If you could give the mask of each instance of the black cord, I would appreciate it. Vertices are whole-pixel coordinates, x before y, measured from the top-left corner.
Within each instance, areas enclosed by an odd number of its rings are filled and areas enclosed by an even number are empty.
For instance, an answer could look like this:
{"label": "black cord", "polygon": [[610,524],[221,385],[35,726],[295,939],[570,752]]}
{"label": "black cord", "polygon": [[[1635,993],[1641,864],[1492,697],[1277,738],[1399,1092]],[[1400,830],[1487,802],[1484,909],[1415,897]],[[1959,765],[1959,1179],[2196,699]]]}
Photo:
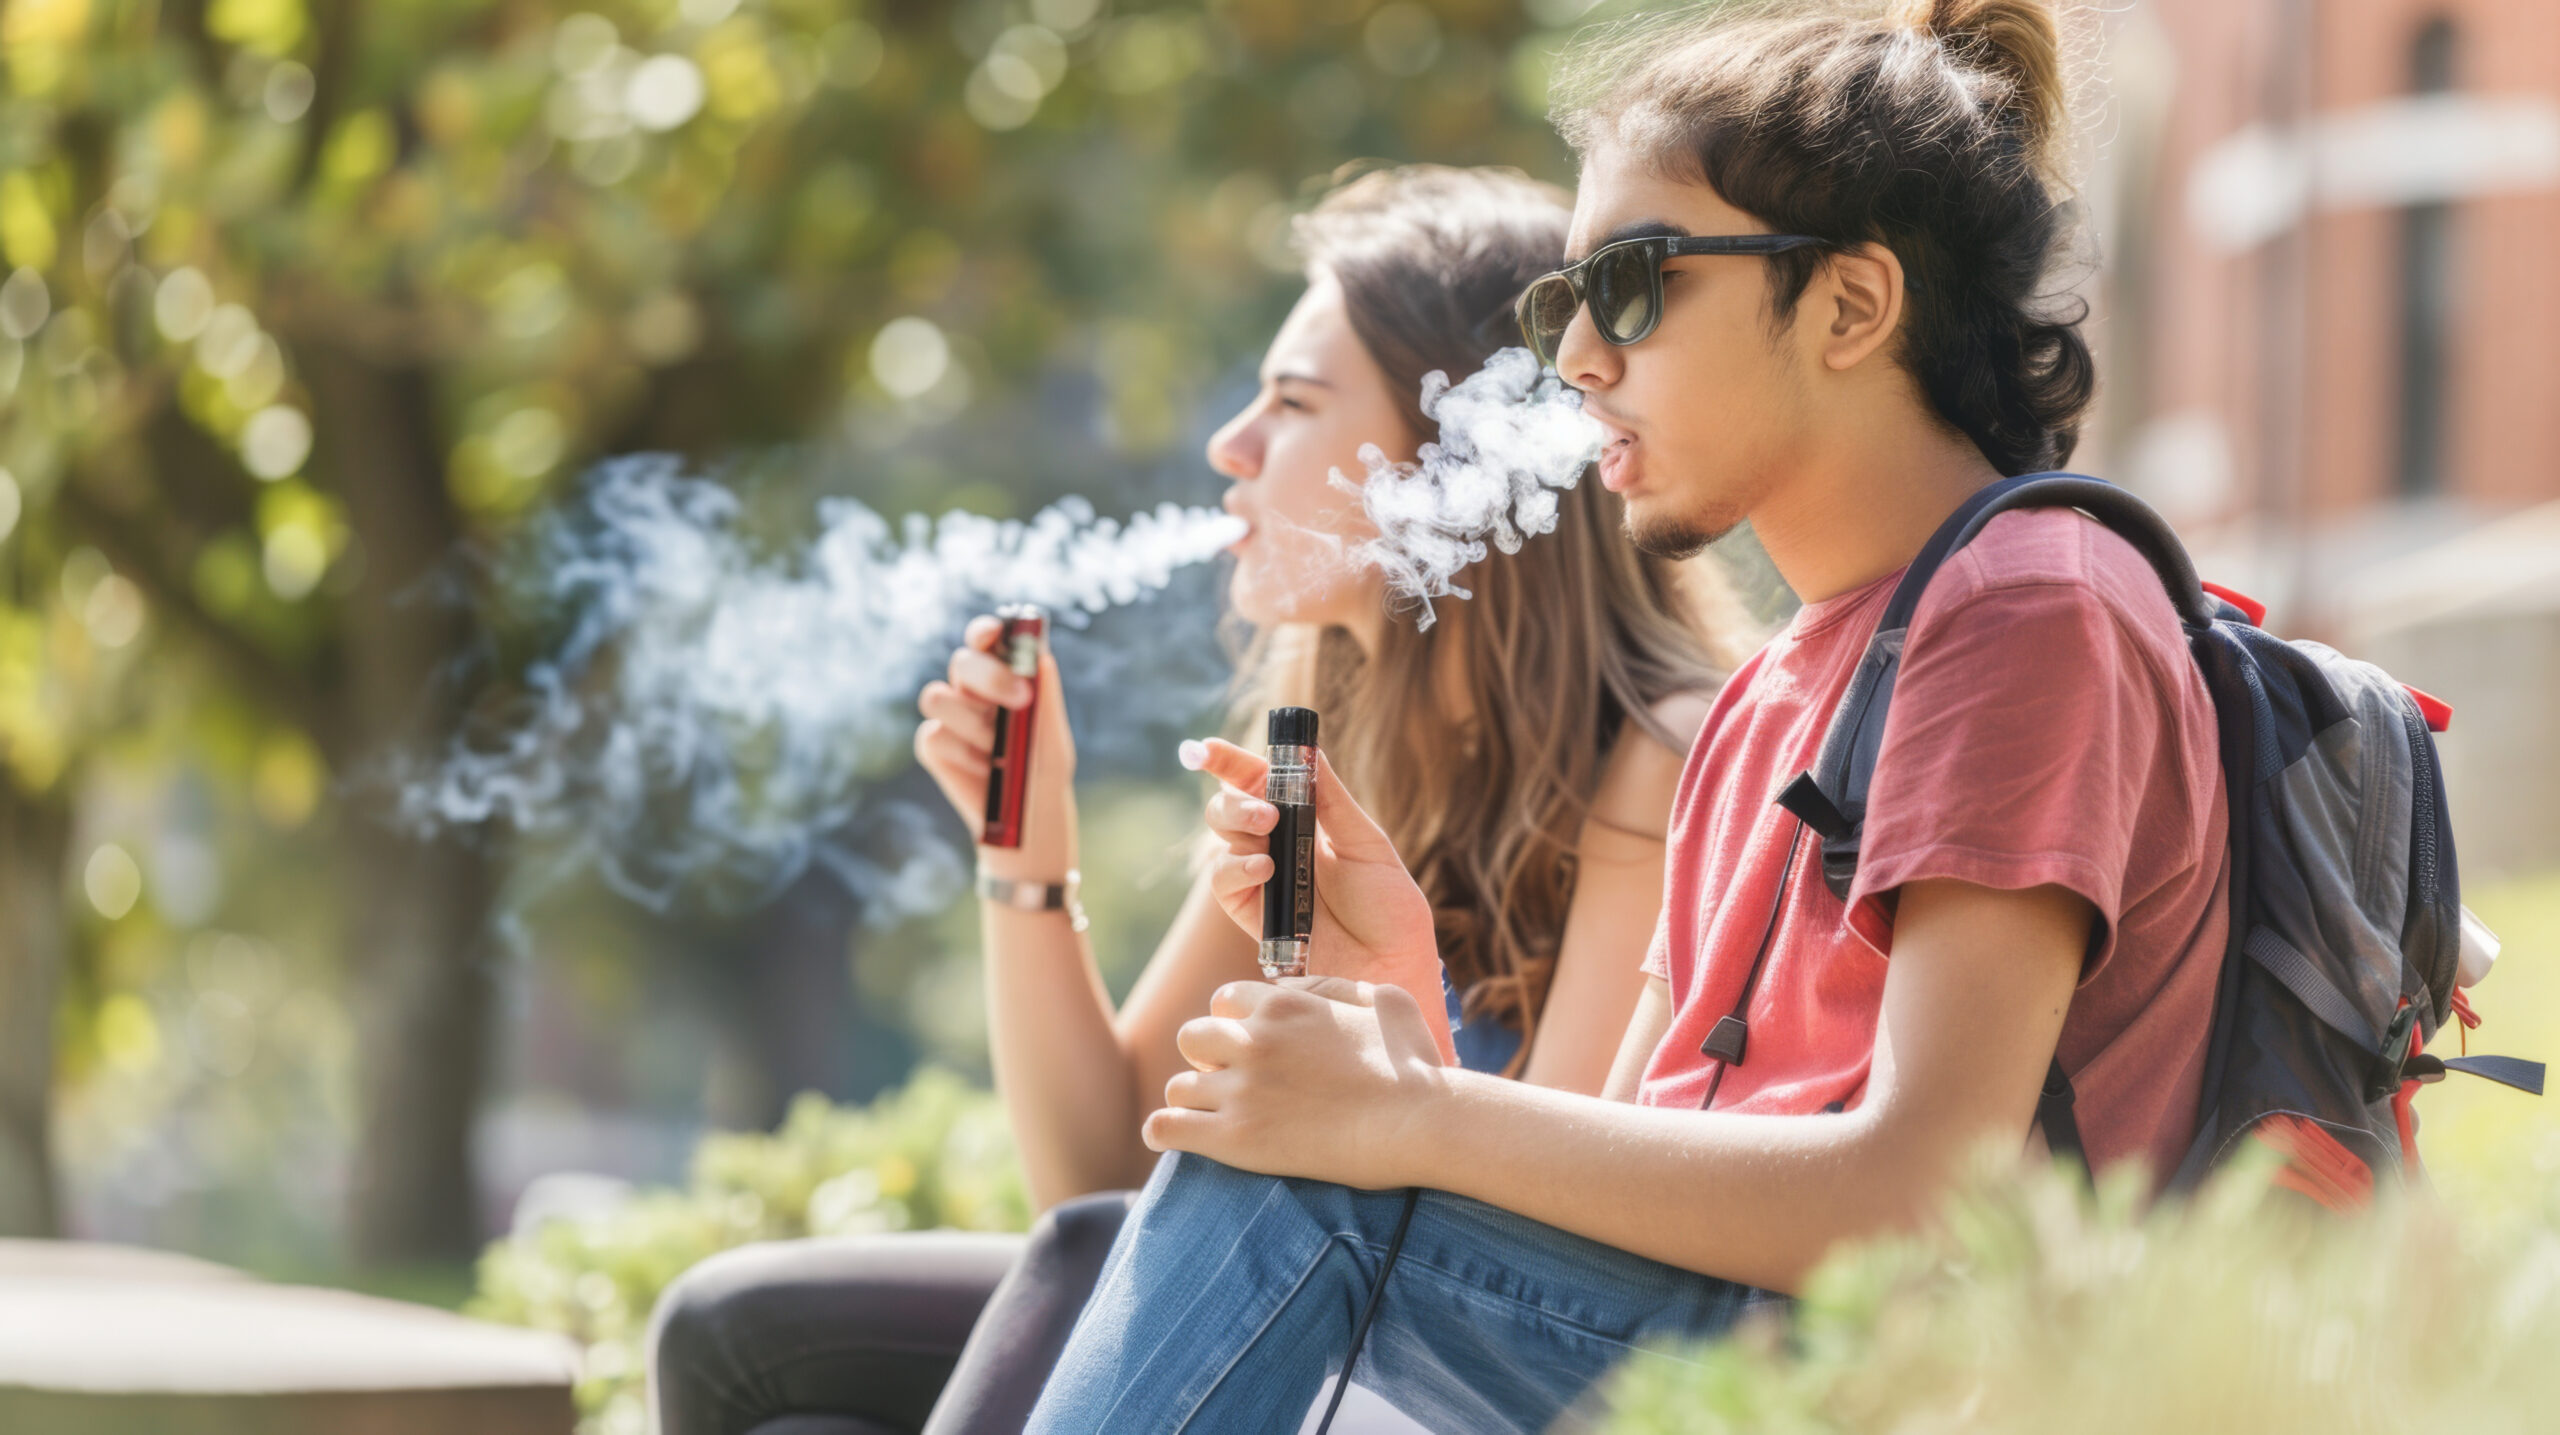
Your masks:
{"label": "black cord", "polygon": [[1398,1257],[1418,1202],[1420,1188],[1406,1188],[1402,1207],[1385,1254],[1380,1271],[1356,1324],[1350,1348],[1324,1415],[1315,1435],[1327,1435],[1352,1377],[1352,1372]]}
{"label": "black cord", "polygon": [[[1760,941],[1740,994],[1725,1021],[1739,1024],[1747,1039],[1748,1011],[1782,911],[1807,824],[1800,819],[1790,843]],[[1701,1104],[1701,1110],[1711,1108],[1727,1071],[1740,1060],[1741,1050],[1738,1045],[1731,1058],[1720,1058]],[[1712,1033],[1709,1039],[1711,1048],[1715,1038]]]}

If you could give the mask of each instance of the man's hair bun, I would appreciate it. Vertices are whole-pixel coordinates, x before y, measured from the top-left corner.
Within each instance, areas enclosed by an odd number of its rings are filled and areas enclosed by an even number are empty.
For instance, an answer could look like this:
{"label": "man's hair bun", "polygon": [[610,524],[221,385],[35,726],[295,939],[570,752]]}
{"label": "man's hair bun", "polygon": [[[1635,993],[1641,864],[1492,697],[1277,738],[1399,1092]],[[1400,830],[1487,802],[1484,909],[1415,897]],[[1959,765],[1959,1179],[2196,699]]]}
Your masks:
{"label": "man's hair bun", "polygon": [[2046,160],[2067,115],[2058,21],[2050,0],[1900,0],[1894,16],[1901,24],[1935,38],[1953,63],[1994,80],[2002,92],[1982,97],[2002,110],[2019,131],[2028,153]]}

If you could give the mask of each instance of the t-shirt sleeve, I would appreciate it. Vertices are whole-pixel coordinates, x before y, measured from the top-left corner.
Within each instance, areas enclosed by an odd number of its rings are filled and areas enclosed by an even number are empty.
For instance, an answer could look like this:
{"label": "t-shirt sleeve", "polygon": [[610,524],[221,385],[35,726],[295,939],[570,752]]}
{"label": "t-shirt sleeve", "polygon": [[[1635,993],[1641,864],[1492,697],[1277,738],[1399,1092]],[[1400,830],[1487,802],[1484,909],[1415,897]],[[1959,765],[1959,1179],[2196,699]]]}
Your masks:
{"label": "t-shirt sleeve", "polygon": [[1955,879],[2002,891],[2058,884],[2088,899],[2102,919],[2081,979],[2095,975],[2111,954],[2126,895],[2122,888],[2146,799],[2172,756],[2167,702],[2134,640],[2091,585],[2057,581],[2009,585],[1957,596],[1942,612],[1922,608],[1906,648],[1870,793],[1858,875],[1849,898],[1852,929],[1878,953],[1890,953],[1896,889],[1926,879]]}
{"label": "t-shirt sleeve", "polygon": [[1650,978],[1668,981],[1670,977],[1669,967],[1671,903],[1666,899],[1657,917],[1657,922],[1641,965],[1642,972]]}

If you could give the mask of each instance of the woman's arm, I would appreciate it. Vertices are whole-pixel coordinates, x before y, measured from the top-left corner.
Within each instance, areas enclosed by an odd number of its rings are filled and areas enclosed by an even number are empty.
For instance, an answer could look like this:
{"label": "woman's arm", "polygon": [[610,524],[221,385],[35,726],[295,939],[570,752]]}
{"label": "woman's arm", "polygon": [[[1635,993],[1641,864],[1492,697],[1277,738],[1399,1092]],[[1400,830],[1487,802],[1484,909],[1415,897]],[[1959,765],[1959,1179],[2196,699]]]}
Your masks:
{"label": "woman's arm", "polygon": [[1576,884],[1547,1000],[1538,1020],[1522,1078],[1531,1084],[1587,1094],[1602,1092],[1646,980],[1638,960],[1652,936],[1660,910],[1668,817],[1684,757],[1632,725],[1609,756],[1578,844]]}
{"label": "woman's arm", "polygon": [[1258,977],[1253,944],[1218,911],[1203,882],[1196,883],[1122,1009],[1115,1015],[1088,941],[1062,915],[981,904],[991,1059],[1035,1206],[1044,1209],[1083,1193],[1142,1185],[1156,1158],[1140,1140],[1141,1121],[1159,1105],[1166,1081],[1185,1065],[1174,1046],[1180,1024],[1208,1010],[1210,993],[1226,982]]}
{"label": "woman's arm", "polygon": [[[1155,1159],[1140,1140],[1138,1127],[1181,1062],[1173,1044],[1178,1025],[1208,1009],[1208,994],[1223,982],[1258,976],[1253,943],[1219,913],[1200,885],[1193,891],[1141,977],[1126,1010],[1115,1015],[1088,940],[1062,911],[1029,911],[989,901],[980,904],[991,1061],[1035,1205],[1043,1209],[1080,1194],[1141,1184]],[[983,618],[973,622],[946,675],[921,693],[916,753],[963,819],[974,826],[984,807],[996,708],[1019,708],[1032,690],[990,654],[999,625]],[[1043,650],[1038,678],[1047,698],[1039,706],[1021,846],[978,848],[979,863],[992,876],[1021,882],[1058,883],[1078,867],[1080,843],[1073,793],[1075,750],[1054,658]]]}

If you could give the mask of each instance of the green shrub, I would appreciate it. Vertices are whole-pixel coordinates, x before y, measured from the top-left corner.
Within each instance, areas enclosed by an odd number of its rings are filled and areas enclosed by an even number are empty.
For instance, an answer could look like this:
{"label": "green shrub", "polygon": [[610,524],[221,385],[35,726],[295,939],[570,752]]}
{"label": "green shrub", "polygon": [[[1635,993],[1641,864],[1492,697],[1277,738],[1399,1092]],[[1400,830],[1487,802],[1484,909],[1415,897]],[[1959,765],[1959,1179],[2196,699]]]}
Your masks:
{"label": "green shrub", "polygon": [[2351,1434],[2442,1430],[2472,1435],[2551,1429],[2560,1396],[2560,1226],[2551,1219],[2464,1222],[2434,1196],[2415,1193],[2354,1218],[2333,1217],[2268,1184],[2263,1170],[2231,1170],[2192,1202],[2142,1211],[2123,1182],[2100,1194],[2057,1170],[1989,1175],[1952,1201],[1934,1234],[1841,1251],[1808,1282],[1792,1333],[1760,1325],[1722,1343],[1635,1362],[1609,1388],[1609,1435],[1873,1435],[1963,1431],[1971,1435],[2149,1435],[2156,1431]]}
{"label": "green shrub", "polygon": [[942,1227],[1013,1231],[1027,1227],[1031,1213],[997,1099],[945,1070],[928,1069],[865,1108],[838,1107],[812,1094],[798,1099],[778,1132],[709,1135],[697,1150],[686,1189],[649,1191],[594,1219],[549,1221],[520,1237],[496,1241],[481,1257],[472,1315],[564,1333],[580,1343],[586,1355],[578,1395],[587,1435],[636,1435],[645,1428],[645,1331],[658,1294],[689,1266],[722,1250],[759,1240]]}

